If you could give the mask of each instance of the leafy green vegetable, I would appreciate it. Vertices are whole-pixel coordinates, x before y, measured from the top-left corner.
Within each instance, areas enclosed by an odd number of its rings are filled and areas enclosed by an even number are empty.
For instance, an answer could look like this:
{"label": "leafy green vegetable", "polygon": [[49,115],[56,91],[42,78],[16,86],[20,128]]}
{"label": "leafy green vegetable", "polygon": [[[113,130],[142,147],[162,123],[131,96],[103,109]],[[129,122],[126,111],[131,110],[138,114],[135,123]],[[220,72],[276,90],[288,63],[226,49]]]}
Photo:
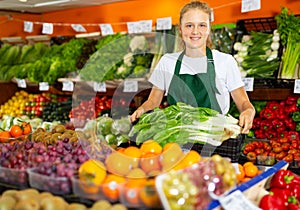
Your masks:
{"label": "leafy green vegetable", "polygon": [[152,112],[143,114],[139,119],[139,120],[132,128],[129,133],[130,137],[136,136],[136,143],[139,144],[148,139],[153,139],[162,145],[172,141],[183,143],[193,142],[200,143],[208,142],[215,145],[220,145],[222,141],[230,137],[238,135],[240,132],[240,128],[237,124],[238,120],[230,116],[221,115],[216,111],[208,108],[200,107],[194,107],[180,102],[175,105],[170,106],[163,109],[155,108]]}

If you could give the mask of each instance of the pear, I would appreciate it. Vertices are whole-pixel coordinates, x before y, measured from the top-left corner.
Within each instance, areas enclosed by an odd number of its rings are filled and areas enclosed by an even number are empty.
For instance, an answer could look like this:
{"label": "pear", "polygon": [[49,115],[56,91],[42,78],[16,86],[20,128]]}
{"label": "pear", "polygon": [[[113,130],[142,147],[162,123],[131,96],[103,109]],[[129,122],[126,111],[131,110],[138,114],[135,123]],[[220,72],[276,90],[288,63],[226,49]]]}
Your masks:
{"label": "pear", "polygon": [[29,198],[21,200],[20,201],[16,203],[14,210],[39,210],[40,205],[39,205],[38,201],[32,198]]}
{"label": "pear", "polygon": [[87,207],[85,205],[78,203],[72,203],[70,204],[69,204],[66,210],[87,210]]}
{"label": "pear", "polygon": [[1,197],[0,202],[0,209],[3,210],[13,210],[16,203],[16,200],[12,197],[8,195],[7,195],[3,197]]}

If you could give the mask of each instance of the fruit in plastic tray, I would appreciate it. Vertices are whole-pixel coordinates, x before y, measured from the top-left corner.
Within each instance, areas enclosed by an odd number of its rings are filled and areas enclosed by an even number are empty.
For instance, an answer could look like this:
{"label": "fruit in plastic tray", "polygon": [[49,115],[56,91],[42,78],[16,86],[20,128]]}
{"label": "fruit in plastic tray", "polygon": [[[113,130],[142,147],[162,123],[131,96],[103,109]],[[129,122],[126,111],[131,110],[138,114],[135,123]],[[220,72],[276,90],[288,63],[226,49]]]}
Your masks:
{"label": "fruit in plastic tray", "polygon": [[237,182],[237,179],[234,167],[231,164],[227,159],[225,159],[218,155],[214,155],[207,159],[197,163],[188,168],[184,169],[180,171],[171,171],[167,173],[162,185],[163,191],[169,203],[170,209],[205,209],[211,200],[216,198],[222,195],[227,192],[235,186]]}

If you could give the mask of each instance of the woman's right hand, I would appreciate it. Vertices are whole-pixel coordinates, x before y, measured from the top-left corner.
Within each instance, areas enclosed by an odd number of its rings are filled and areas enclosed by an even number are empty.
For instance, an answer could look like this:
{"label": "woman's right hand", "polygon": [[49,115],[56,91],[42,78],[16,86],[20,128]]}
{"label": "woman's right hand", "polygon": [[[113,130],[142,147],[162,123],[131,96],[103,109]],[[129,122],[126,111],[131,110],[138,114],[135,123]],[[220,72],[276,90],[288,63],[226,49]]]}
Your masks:
{"label": "woman's right hand", "polygon": [[145,110],[141,107],[139,107],[130,117],[131,122],[133,122],[137,120],[141,115],[145,113]]}

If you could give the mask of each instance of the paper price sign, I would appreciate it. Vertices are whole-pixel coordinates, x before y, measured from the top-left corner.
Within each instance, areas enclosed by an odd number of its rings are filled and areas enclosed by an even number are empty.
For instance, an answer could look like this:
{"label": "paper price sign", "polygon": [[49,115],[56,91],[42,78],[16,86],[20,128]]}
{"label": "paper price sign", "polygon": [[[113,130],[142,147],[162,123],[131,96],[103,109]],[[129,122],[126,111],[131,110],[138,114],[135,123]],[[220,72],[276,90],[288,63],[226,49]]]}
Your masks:
{"label": "paper price sign", "polygon": [[74,89],[74,83],[71,81],[63,81],[62,83],[63,87],[62,85],[62,91],[73,91]]}
{"label": "paper price sign", "polygon": [[138,90],[138,81],[134,80],[125,80],[124,83],[124,87],[123,92],[137,92]]}
{"label": "paper price sign", "polygon": [[25,79],[20,79],[16,78],[17,84],[18,87],[22,88],[26,88],[26,83]]}
{"label": "paper price sign", "polygon": [[86,29],[80,24],[71,24],[71,28],[72,27],[74,31],[79,32],[86,32]]}
{"label": "paper price sign", "polygon": [[296,79],[294,85],[294,93],[300,93],[300,79]]}
{"label": "paper price sign", "polygon": [[45,34],[53,34],[53,24],[49,23],[43,23],[42,33]]}
{"label": "paper price sign", "polygon": [[40,82],[39,85],[39,90],[42,91],[48,91],[49,89],[49,84],[46,82]]}
{"label": "paper price sign", "polygon": [[232,193],[226,196],[221,197],[219,200],[220,203],[222,207],[226,210],[233,210],[231,209],[240,210],[259,210],[261,209],[256,206],[244,196],[240,190],[237,190]]}
{"label": "paper price sign", "polygon": [[170,30],[172,27],[172,19],[171,17],[168,17],[164,18],[157,18],[156,29],[159,30]]}
{"label": "paper price sign", "polygon": [[254,78],[253,77],[249,77],[247,78],[242,78],[243,83],[244,81],[245,86],[244,86],[246,91],[253,91],[254,82]]}
{"label": "paper price sign", "polygon": [[137,22],[128,22],[127,25],[127,29],[129,34],[135,33],[139,33],[139,26]]}
{"label": "paper price sign", "polygon": [[241,12],[244,13],[242,12],[247,12],[251,11],[258,10],[261,8],[261,4],[260,0],[242,0],[242,5]]}
{"label": "paper price sign", "polygon": [[33,22],[27,21],[25,21],[24,24],[24,30],[25,32],[29,32],[29,33],[33,31]]}
{"label": "paper price sign", "polygon": [[104,37],[106,35],[110,35],[114,34],[111,24],[102,24],[98,25],[100,26],[101,33]]}
{"label": "paper price sign", "polygon": [[140,26],[141,33],[148,33],[152,31],[152,20],[147,20],[143,21],[139,21],[138,23]]}
{"label": "paper price sign", "polygon": [[95,82],[94,81],[94,85],[93,85],[95,93],[96,92],[106,92],[106,83],[104,82],[99,83]]}

